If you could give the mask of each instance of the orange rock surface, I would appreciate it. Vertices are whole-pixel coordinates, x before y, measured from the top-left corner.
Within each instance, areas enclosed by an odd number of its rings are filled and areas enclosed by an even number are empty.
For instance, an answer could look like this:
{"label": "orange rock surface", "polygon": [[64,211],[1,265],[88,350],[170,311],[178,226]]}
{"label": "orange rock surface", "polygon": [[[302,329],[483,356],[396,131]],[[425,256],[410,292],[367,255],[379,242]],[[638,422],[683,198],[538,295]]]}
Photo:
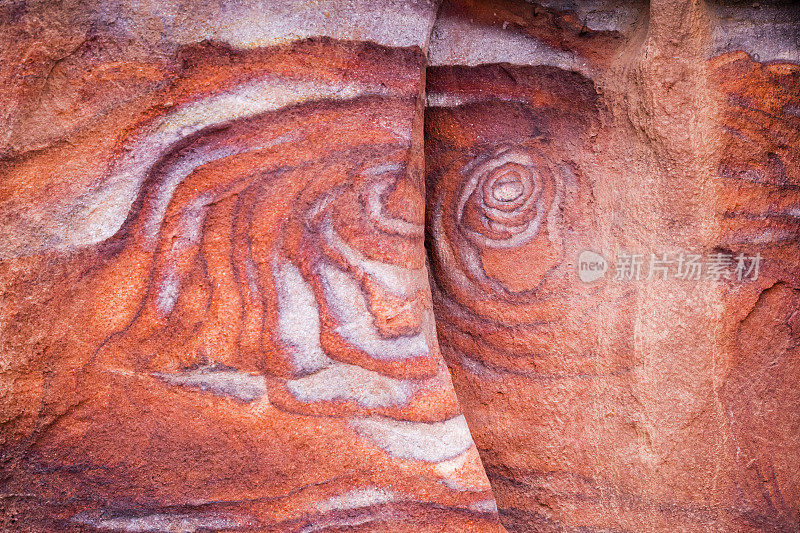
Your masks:
{"label": "orange rock surface", "polygon": [[800,12],[790,5],[658,0],[646,4],[596,0],[379,0],[151,2],[69,0],[58,3],[14,1],[0,5],[0,388],[0,530],[12,532],[280,532],[797,531],[800,526],[800,42]]}
{"label": "orange rock surface", "polygon": [[[435,308],[440,344],[497,499],[501,520],[508,531],[793,531],[800,523],[800,461],[797,328],[800,225],[798,219],[800,51],[776,32],[792,13],[773,9],[764,14],[686,2],[653,2],[629,23],[612,7],[594,28],[575,22],[575,15],[522,2],[479,2],[448,0],[434,26],[427,83],[426,142],[429,241]],[[608,268],[591,279],[580,278],[584,254]],[[700,277],[684,275],[692,255],[702,259]],[[638,256],[638,273],[622,269],[624,256]],[[764,43],[747,32],[763,32]]]}
{"label": "orange rock surface", "polygon": [[[255,47],[219,42],[185,43],[150,57],[113,34],[87,40],[68,57],[54,63],[41,60],[51,70],[44,88],[67,86],[68,93],[49,92],[33,115],[19,114],[3,162],[1,271],[3,322],[2,530],[28,531],[500,531],[494,499],[437,345],[424,250],[424,185],[422,173],[422,101],[425,59],[423,48],[340,40],[325,36]],[[46,14],[24,13],[5,35]],[[18,50],[12,70],[25,67],[24,48]],[[34,130],[47,119],[59,121],[47,132]],[[27,58],[36,52],[34,37],[28,36]]]}

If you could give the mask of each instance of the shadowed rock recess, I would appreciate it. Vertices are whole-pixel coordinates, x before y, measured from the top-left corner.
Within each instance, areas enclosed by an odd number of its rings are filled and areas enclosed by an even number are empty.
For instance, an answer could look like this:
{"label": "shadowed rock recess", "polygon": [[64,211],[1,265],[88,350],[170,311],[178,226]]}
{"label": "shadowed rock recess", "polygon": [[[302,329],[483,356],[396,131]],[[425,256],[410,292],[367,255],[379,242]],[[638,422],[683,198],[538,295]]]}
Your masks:
{"label": "shadowed rock recess", "polygon": [[381,0],[0,1],[0,446],[0,532],[300,532],[799,531],[800,518],[800,8],[790,3],[653,0],[650,4],[609,0]]}

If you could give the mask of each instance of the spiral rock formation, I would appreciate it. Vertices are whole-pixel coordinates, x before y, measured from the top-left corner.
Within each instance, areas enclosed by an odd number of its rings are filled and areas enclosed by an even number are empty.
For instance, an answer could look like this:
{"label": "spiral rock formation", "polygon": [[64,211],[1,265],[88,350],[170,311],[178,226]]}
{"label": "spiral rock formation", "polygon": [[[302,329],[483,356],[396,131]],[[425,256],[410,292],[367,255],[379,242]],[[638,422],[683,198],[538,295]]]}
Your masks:
{"label": "spiral rock formation", "polygon": [[[800,531],[800,350],[800,11],[790,3],[659,0],[648,3],[607,0],[203,0],[86,0],[60,2],[0,1],[0,370],[0,530],[12,532],[263,532]],[[679,277],[668,257],[760,258],[748,276]],[[638,254],[641,270],[620,277],[620,257]]]}
{"label": "spiral rock formation", "polygon": [[[786,531],[798,528],[798,477],[789,465],[798,461],[797,331],[798,244],[798,89],[796,12],[784,7],[748,8],[720,3],[660,2],[648,10],[605,3],[445,1],[434,28],[427,82],[426,137],[429,242],[434,304],[440,343],[508,531]],[[675,264],[667,276],[648,275],[651,257],[676,257],[681,253],[762,258],[758,279],[742,282],[735,277],[688,282],[676,278]],[[625,279],[613,263],[626,252],[639,255],[641,270]],[[582,254],[604,261],[608,268],[582,279],[578,270]]]}
{"label": "spiral rock formation", "polygon": [[[424,56],[419,46],[400,48],[323,37],[246,50],[220,42],[182,45],[165,64],[106,64],[102,49],[93,60],[111,72],[148,72],[157,80],[144,91],[131,80],[119,106],[93,116],[57,143],[5,162],[4,174],[15,193],[5,196],[0,215],[22,234],[3,233],[3,308],[17,310],[4,326],[4,345],[16,354],[15,366],[3,375],[18,403],[4,406],[4,497],[13,494],[5,525],[23,523],[32,531],[310,531],[355,528],[392,531],[500,531],[493,497],[437,344],[424,249],[424,185],[421,173],[421,103]],[[41,353],[22,354],[23,336],[36,335]],[[25,194],[40,198],[32,210]],[[48,183],[63,190],[51,195]]]}

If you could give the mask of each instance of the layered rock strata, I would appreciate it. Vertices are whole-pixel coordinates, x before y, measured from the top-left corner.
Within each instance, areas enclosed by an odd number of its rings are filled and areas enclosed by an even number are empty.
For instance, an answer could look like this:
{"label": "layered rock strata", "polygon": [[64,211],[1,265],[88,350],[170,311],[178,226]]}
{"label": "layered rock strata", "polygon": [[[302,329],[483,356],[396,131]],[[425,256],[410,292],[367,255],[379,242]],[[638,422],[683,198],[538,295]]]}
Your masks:
{"label": "layered rock strata", "polygon": [[798,374],[798,244],[800,237],[797,188],[800,139],[796,12],[784,6],[755,7],[668,1],[620,6],[610,2],[576,3],[475,2],[445,1],[432,34],[426,115],[427,215],[434,299],[440,343],[495,494],[503,523],[509,531],[791,531],[800,523],[800,493],[795,465],[800,457]]}
{"label": "layered rock strata", "polygon": [[[254,3],[171,6],[116,6],[9,6],[4,13],[6,99],[12,100],[3,147],[0,254],[2,258],[2,529],[25,531],[501,531],[491,490],[438,348],[424,253],[424,204],[422,120],[426,42],[437,6],[426,3],[328,3],[305,12],[288,4]],[[32,27],[66,29],[62,42],[40,41]],[[399,16],[407,26],[392,28]]]}

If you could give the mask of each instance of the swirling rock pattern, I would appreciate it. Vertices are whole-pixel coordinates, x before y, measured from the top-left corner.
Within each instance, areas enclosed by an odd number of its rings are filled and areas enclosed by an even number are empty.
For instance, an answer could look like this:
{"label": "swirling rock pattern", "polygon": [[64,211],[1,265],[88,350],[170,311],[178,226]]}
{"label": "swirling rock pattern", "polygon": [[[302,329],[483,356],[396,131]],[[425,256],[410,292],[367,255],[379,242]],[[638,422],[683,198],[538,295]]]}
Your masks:
{"label": "swirling rock pattern", "polygon": [[[797,320],[798,229],[796,184],[798,159],[796,38],[790,47],[778,6],[762,14],[742,8],[668,1],[656,3],[633,24],[610,5],[606,24],[575,23],[575,14],[557,10],[576,3],[476,2],[452,0],[444,3],[433,32],[426,115],[427,213],[434,303],[440,343],[496,496],[502,522],[508,531],[790,531],[798,528],[798,475],[789,465],[798,461]],[[623,284],[607,277],[586,285],[576,276],[575,263],[582,250],[593,250],[612,260],[619,251],[650,253],[689,251],[762,256],[760,280],[747,284],[648,279]],[[743,42],[759,49],[762,59],[740,50]]]}
{"label": "swirling rock pattern", "polygon": [[426,112],[426,147],[429,197],[427,218],[430,237],[434,300],[440,344],[495,491],[504,525],[514,531],[547,530],[555,524],[541,509],[543,505],[590,498],[585,493],[595,490],[589,448],[597,442],[581,436],[580,426],[595,426],[609,442],[625,439],[632,415],[623,411],[618,423],[603,423],[604,413],[590,406],[596,402],[625,406],[625,381],[630,365],[625,317],[619,310],[627,296],[614,287],[575,283],[574,259],[581,250],[596,246],[602,235],[591,222],[598,217],[593,208],[588,139],[599,131],[599,111],[592,81],[578,74],[547,66],[492,65],[471,67],[441,65],[428,71],[429,106]]}
{"label": "swirling rock pattern", "polygon": [[[424,250],[424,185],[422,177],[422,104],[425,34],[416,36],[417,43],[370,43],[318,37],[281,44],[229,42],[180,43],[193,37],[181,34],[150,59],[135,47],[127,51],[114,33],[80,45],[66,71],[88,94],[100,70],[120,88],[118,101],[79,115],[64,107],[67,126],[42,138],[40,149],[6,144],[2,208],[3,387],[3,529],[33,531],[501,531],[491,490],[438,348]],[[435,6],[422,3],[410,10],[432,18]],[[268,18],[270,7],[258,4],[250,14]],[[36,15],[22,12],[18,24],[35,23]],[[226,13],[243,29],[242,13]]]}
{"label": "swirling rock pattern", "polygon": [[[0,9],[0,276],[0,530],[37,532],[148,531],[797,531],[800,518],[798,412],[800,87],[797,9],[787,5],[659,0],[649,4],[566,0],[387,0],[4,2]],[[620,252],[759,254],[762,268],[753,282],[663,279],[578,281],[574,262],[585,249],[613,258]]]}

